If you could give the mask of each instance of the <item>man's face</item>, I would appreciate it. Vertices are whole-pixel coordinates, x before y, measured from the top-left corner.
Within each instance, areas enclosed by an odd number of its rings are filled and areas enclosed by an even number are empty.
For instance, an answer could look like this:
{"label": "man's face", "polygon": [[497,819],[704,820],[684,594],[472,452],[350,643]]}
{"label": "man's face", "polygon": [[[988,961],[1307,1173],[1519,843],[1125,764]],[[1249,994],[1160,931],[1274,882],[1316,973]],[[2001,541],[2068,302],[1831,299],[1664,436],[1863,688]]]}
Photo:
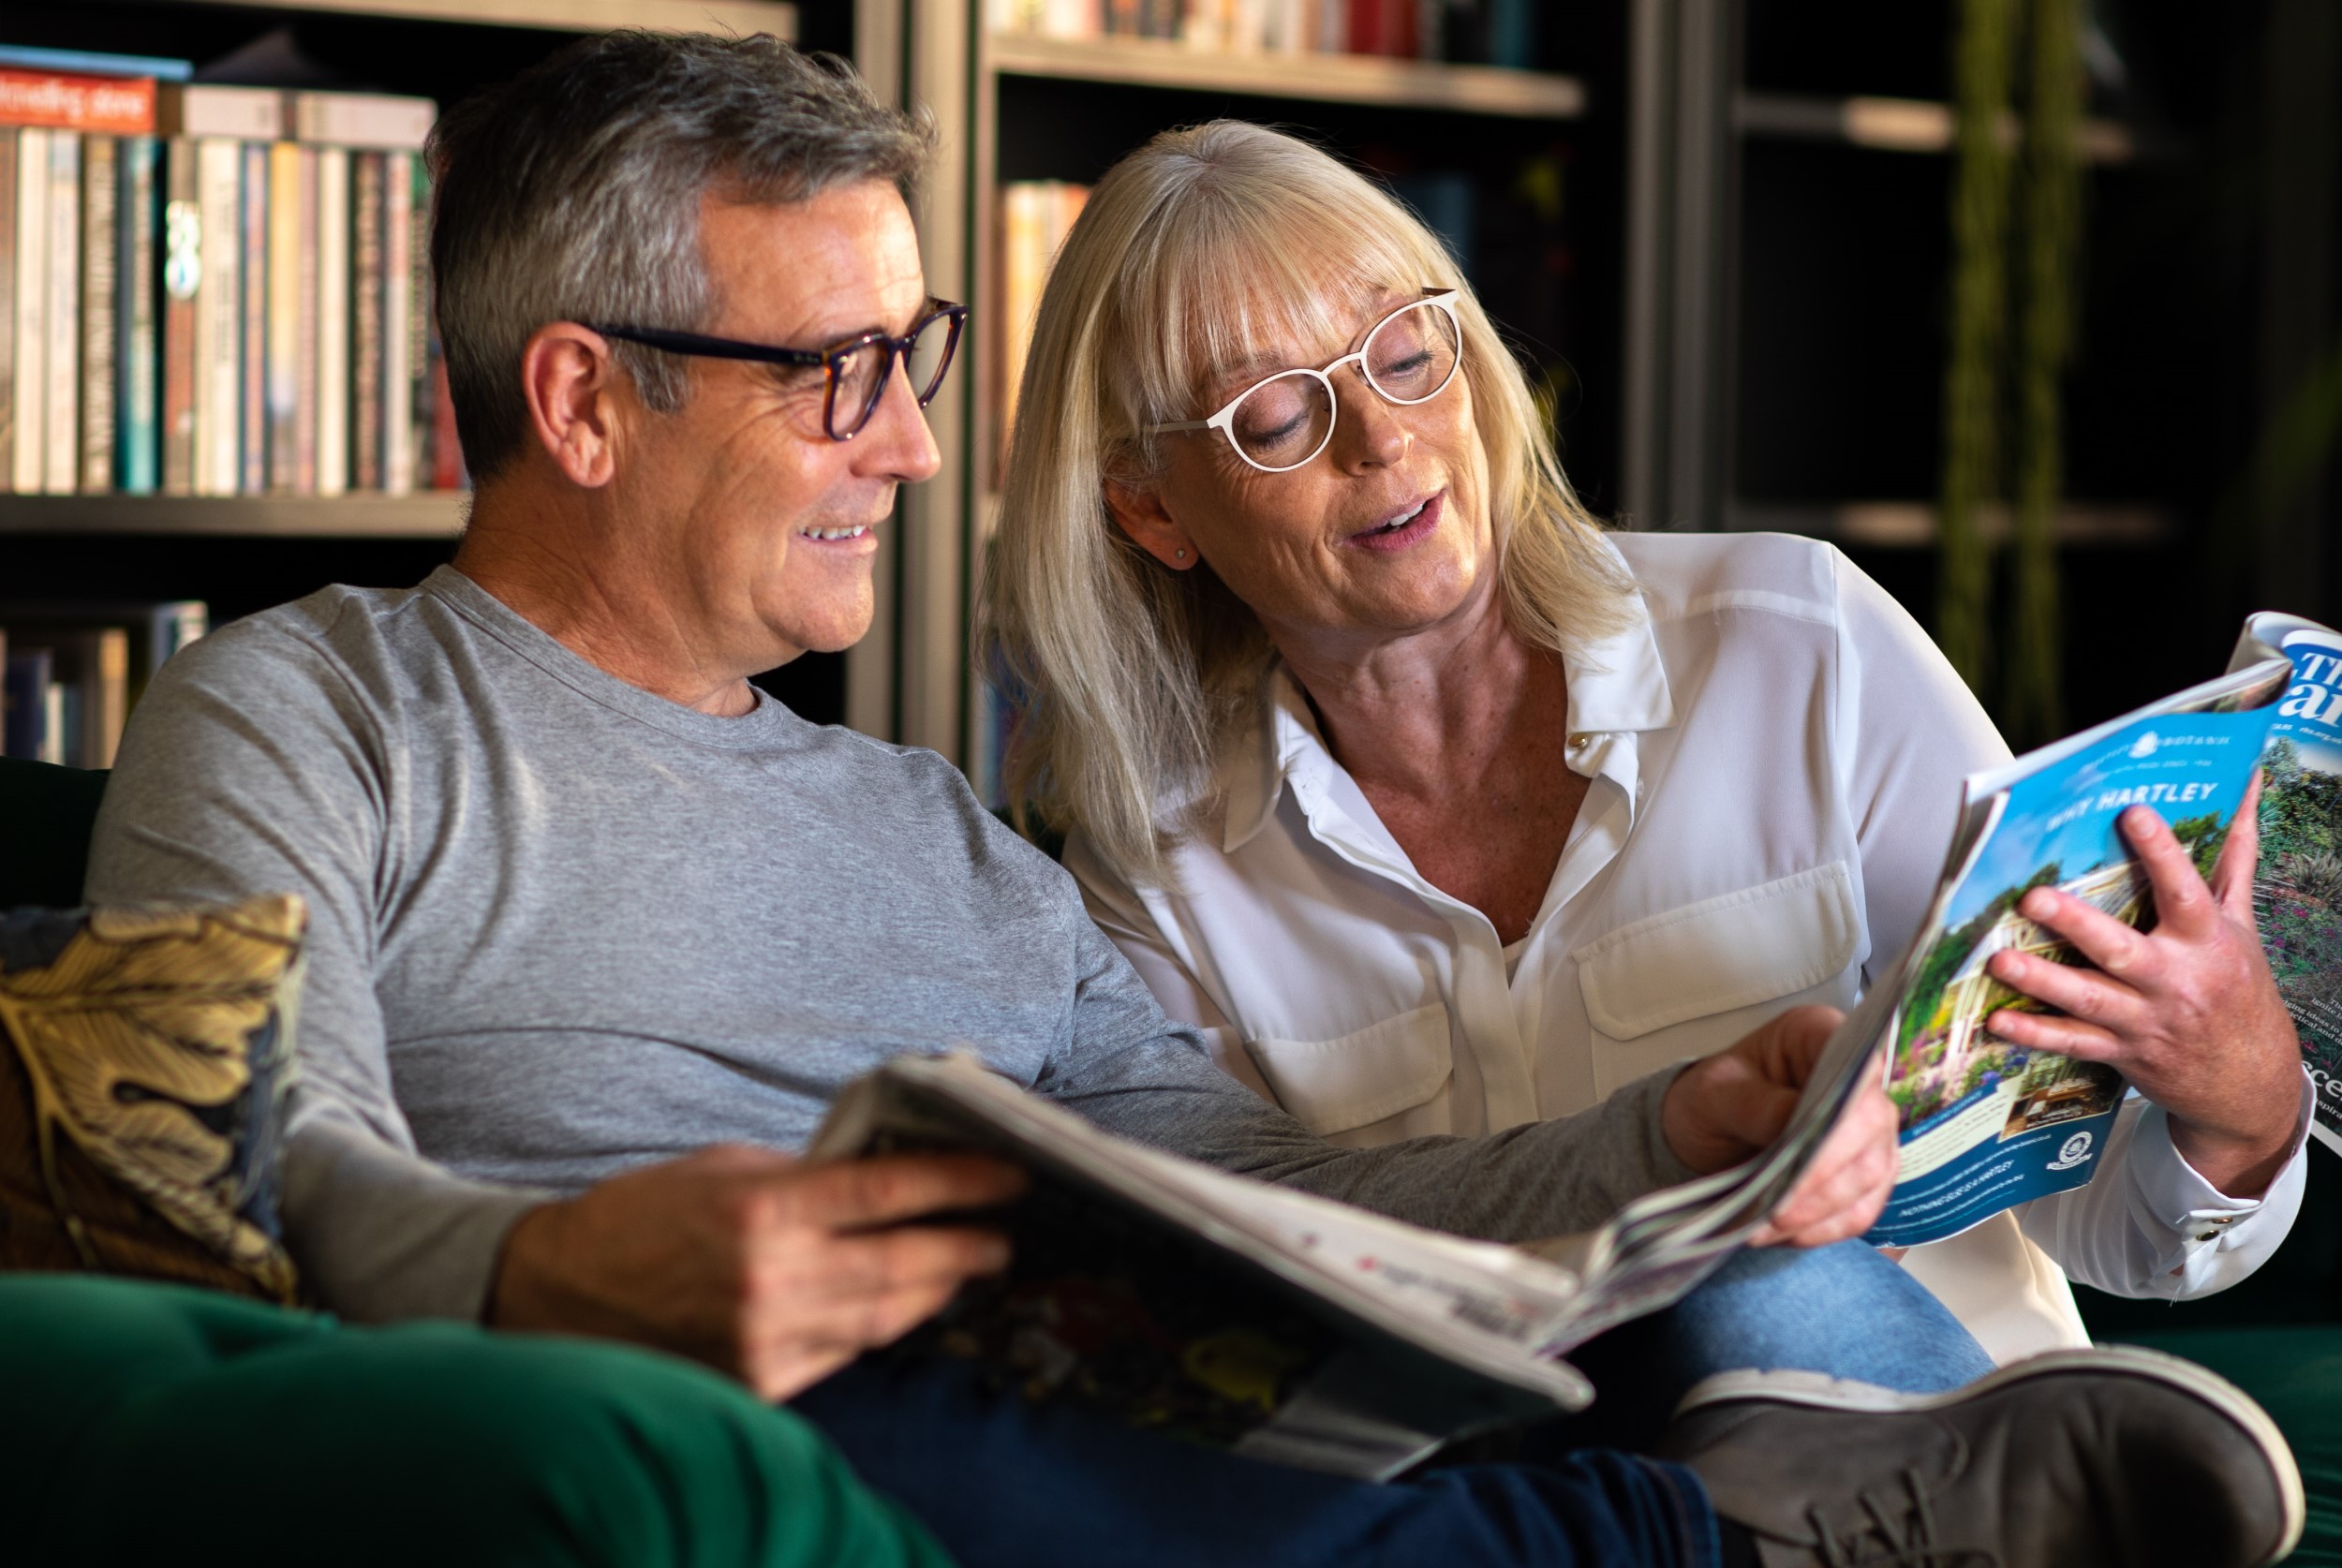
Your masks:
{"label": "man's face", "polygon": [[[702,667],[744,674],[777,666],[808,650],[843,650],[866,633],[873,614],[872,568],[879,526],[891,514],[897,484],[933,476],[939,453],[899,365],[869,422],[851,441],[831,441],[823,430],[823,371],[694,358],[686,406],[663,417],[631,405],[612,498],[627,516],[628,571],[644,574]],[[902,336],[919,316],[927,297],[912,219],[893,185],[873,181],[837,188],[791,206],[749,205],[711,197],[703,203],[699,241],[717,308],[697,329],[711,335],[775,347],[823,348],[873,329]]]}

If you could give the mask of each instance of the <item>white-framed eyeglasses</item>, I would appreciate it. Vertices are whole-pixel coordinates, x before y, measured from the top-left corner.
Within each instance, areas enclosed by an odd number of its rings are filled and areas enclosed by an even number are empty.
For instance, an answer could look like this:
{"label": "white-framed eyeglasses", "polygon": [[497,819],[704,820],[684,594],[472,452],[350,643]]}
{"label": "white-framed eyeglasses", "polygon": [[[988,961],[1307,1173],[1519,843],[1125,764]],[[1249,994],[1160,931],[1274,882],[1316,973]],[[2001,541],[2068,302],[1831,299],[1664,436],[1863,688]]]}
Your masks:
{"label": "white-framed eyeglasses", "polygon": [[1462,334],[1455,288],[1439,288],[1395,310],[1375,324],[1358,350],[1317,369],[1298,368],[1277,372],[1249,387],[1207,419],[1147,425],[1148,435],[1219,430],[1240,457],[1256,469],[1273,473],[1290,471],[1313,460],[1331,440],[1338,403],[1331,376],[1355,362],[1371,389],[1386,402],[1405,407],[1428,402],[1448,388],[1460,363]]}

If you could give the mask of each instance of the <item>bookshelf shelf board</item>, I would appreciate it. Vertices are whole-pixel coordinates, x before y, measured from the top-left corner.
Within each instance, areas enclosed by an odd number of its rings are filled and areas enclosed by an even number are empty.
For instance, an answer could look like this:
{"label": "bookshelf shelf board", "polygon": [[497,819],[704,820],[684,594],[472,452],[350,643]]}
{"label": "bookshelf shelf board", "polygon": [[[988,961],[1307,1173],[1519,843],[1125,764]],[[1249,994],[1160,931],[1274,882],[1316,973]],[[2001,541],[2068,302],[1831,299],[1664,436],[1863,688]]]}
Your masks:
{"label": "bookshelf shelf board", "polygon": [[[1734,501],[1727,510],[1727,526],[1734,531],[1773,531],[1801,534],[1843,544],[1873,548],[1934,548],[1938,535],[1936,507],[1928,501],[1894,501],[1793,504]],[[2104,548],[2150,548],[2167,543],[2175,536],[2174,520],[2164,510],[2139,505],[2067,503],[2053,517],[2053,533],[2059,545]],[[1977,531],[1986,542],[1996,545],[2008,543],[2013,530],[2008,508],[1995,504],[1979,510]]]}
{"label": "bookshelf shelf board", "polygon": [[1119,83],[1273,97],[1437,110],[1534,119],[1569,119],[1584,114],[1587,96],[1582,83],[1573,77],[1481,66],[1453,65],[1351,54],[1304,53],[1227,54],[1197,51],[1173,40],[1133,38],[1079,40],[1017,34],[994,34],[988,41],[991,64],[998,74]]}
{"label": "bookshelf shelf board", "polygon": [[171,0],[182,5],[231,4],[238,7],[334,13],[378,18],[497,25],[577,32],[601,32],[624,26],[674,32],[730,31],[747,34],[764,32],[793,39],[796,32],[796,6],[771,0]]}
{"label": "bookshelf shelf board", "polygon": [[398,496],[368,493],[332,497],[289,496],[0,496],[0,534],[199,535],[255,537],[382,539],[447,539],[460,532],[468,508],[470,493],[439,491]]}
{"label": "bookshelf shelf board", "polygon": [[[1839,141],[1869,149],[1917,154],[1941,154],[1952,149],[1955,128],[1953,111],[1948,104],[1922,100],[1860,96],[1837,98],[1743,92],[1735,96],[1734,121],[1742,134],[1794,140]],[[2129,128],[2113,122],[2091,118],[2082,123],[2078,143],[2085,162],[2107,164],[2128,163],[2138,153]],[[2001,138],[2013,146],[2019,132],[2013,114],[2002,116]]]}

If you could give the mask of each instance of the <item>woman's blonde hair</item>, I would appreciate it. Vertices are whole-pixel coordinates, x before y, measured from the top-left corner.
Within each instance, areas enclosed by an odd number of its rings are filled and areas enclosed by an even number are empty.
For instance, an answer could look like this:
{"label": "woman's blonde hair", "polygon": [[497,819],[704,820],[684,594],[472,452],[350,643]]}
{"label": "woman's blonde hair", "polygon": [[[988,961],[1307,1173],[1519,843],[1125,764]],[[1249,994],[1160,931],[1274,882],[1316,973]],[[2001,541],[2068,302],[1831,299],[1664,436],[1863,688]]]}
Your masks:
{"label": "woman's blonde hair", "polygon": [[1105,478],[1143,481],[1161,467],[1149,424],[1196,417],[1196,390],[1271,335],[1339,343],[1350,337],[1361,300],[1434,286],[1459,288],[1464,371],[1487,455],[1504,610],[1517,636],[1556,652],[1624,623],[1630,586],[1564,475],[1547,424],[1514,358],[1437,239],[1387,193],[1319,149],[1253,124],[1225,120],[1162,134],[1117,165],[1095,188],[1057,259],[1043,297],[1019,393],[1000,517],[983,584],[983,637],[1020,711],[1004,767],[1009,801],[1059,828],[1081,831],[1104,860],[1137,882],[1162,881],[1165,843],[1213,803],[1214,757],[1258,712],[1272,649],[1255,618],[1206,565],[1175,572],[1144,553],[1112,522],[1103,496]]}

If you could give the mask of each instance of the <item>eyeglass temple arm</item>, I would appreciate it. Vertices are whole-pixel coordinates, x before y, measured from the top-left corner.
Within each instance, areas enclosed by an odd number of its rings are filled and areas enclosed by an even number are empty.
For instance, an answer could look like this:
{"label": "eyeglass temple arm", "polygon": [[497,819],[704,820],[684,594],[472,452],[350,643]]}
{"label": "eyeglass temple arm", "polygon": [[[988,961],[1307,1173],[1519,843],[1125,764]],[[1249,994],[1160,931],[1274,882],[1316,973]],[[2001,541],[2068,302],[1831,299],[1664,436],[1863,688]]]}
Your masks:
{"label": "eyeglass temple arm", "polygon": [[704,357],[812,366],[825,364],[828,356],[825,351],[783,348],[747,344],[689,333],[654,329],[640,329],[583,323],[602,335]]}
{"label": "eyeglass temple arm", "polygon": [[1208,420],[1151,424],[1143,428],[1145,434],[1177,433],[1212,428],[1212,422]]}

